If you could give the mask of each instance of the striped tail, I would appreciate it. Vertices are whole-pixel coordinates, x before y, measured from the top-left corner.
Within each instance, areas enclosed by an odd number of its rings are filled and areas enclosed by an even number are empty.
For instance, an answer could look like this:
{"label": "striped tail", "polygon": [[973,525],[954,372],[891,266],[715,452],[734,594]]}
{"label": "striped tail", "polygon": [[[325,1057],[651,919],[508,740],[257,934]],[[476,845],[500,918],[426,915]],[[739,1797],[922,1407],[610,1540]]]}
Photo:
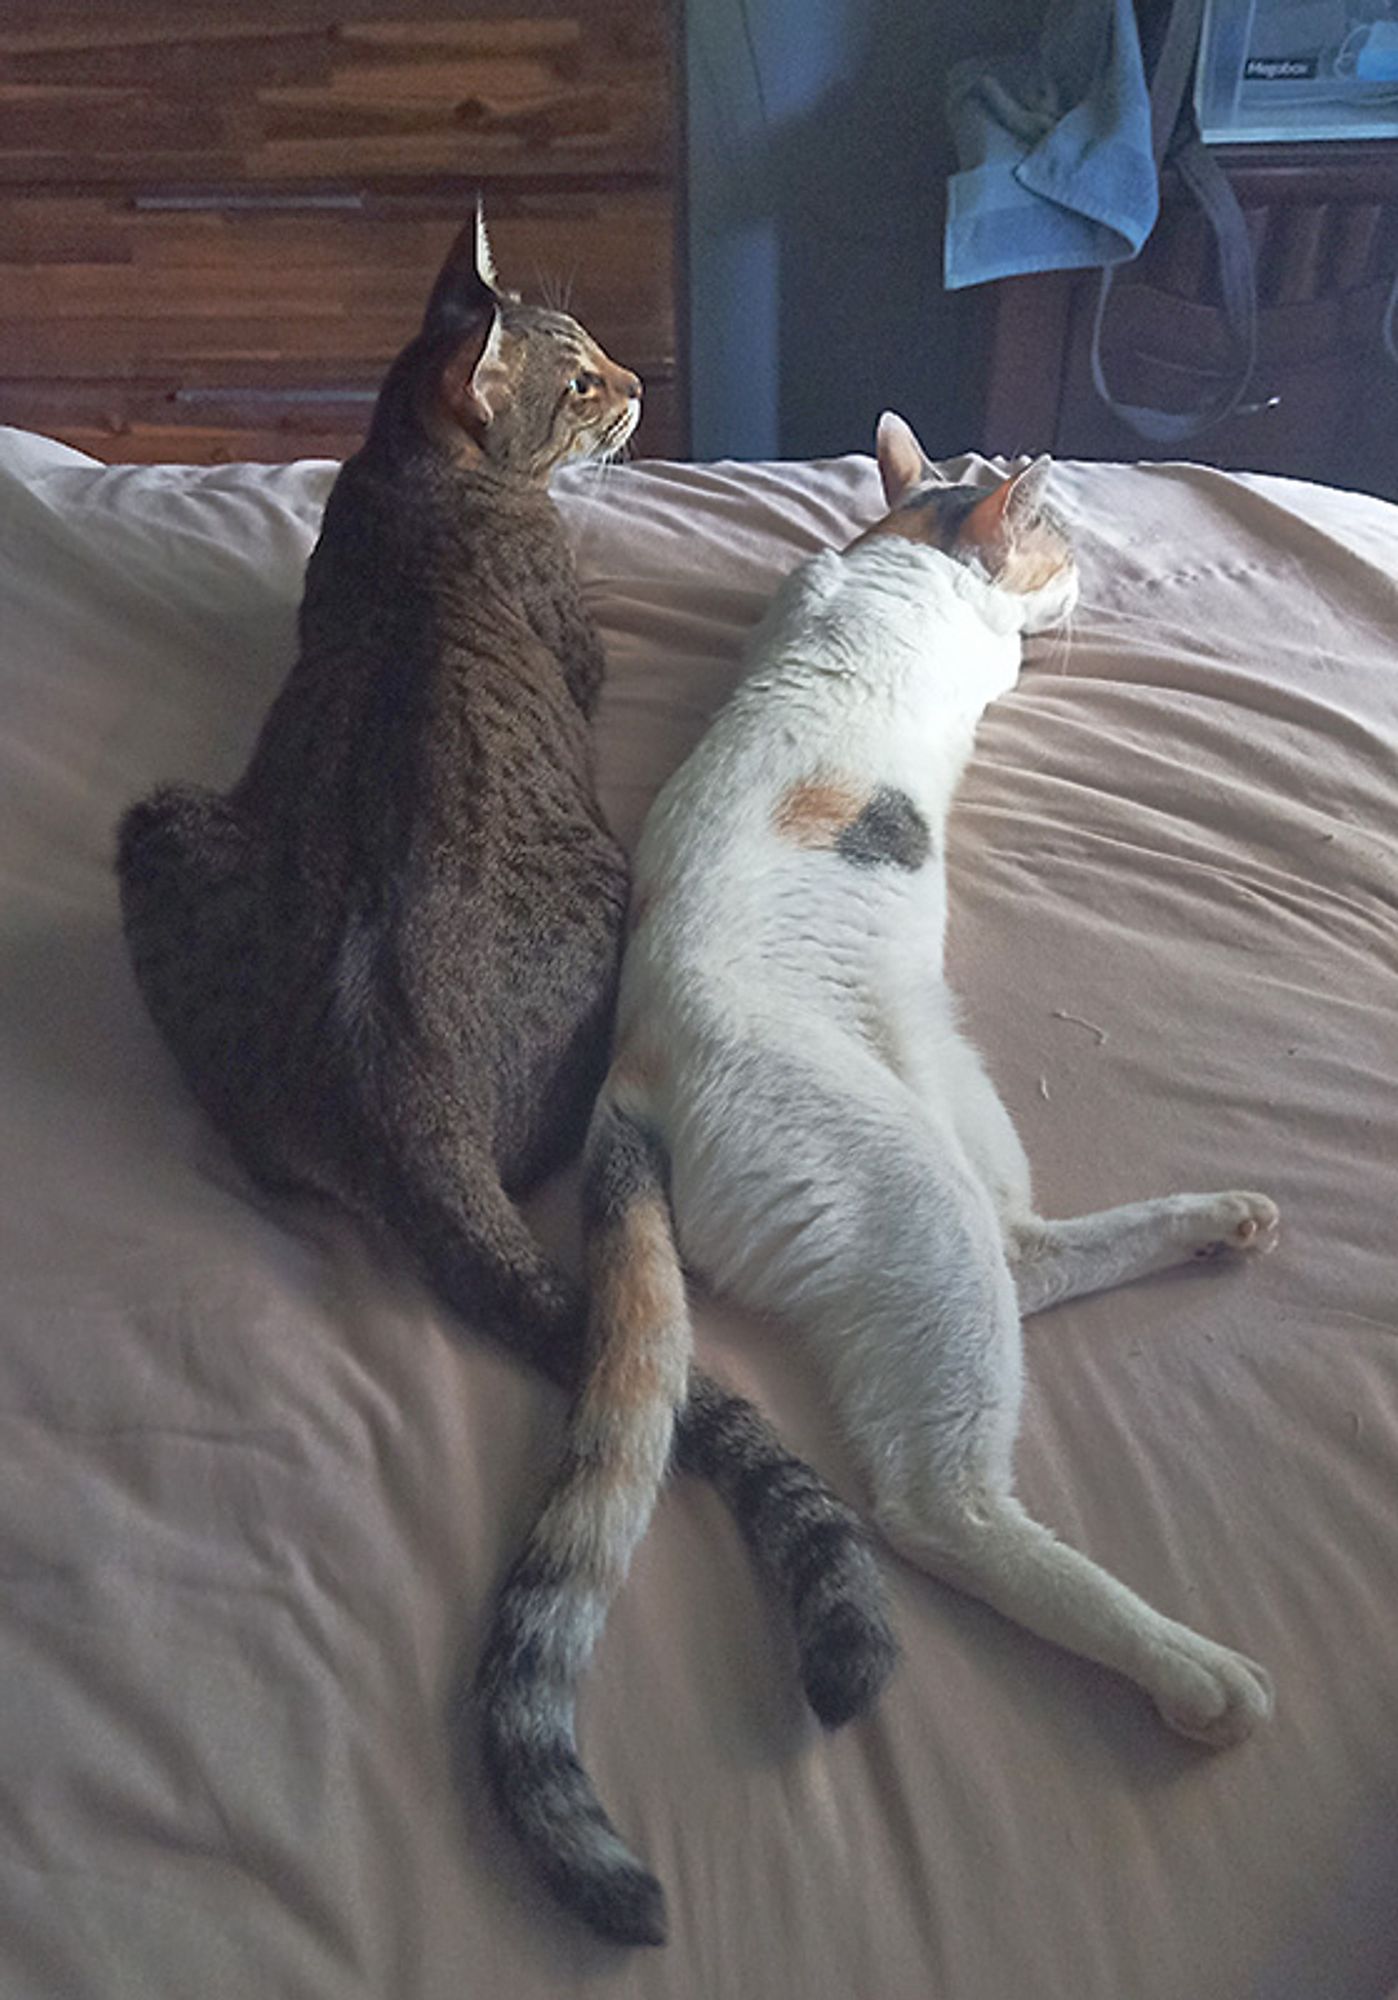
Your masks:
{"label": "striped tail", "polygon": [[731,1509],[756,1560],[787,1601],[795,1630],[803,1685],[812,1709],[825,1728],[835,1729],[869,1709],[889,1679],[898,1655],[889,1619],[883,1573],[865,1525],[809,1465],[786,1449],[773,1429],[752,1405],[696,1372],[691,1376],[689,1401],[676,1441],[676,1465],[710,1480]]}
{"label": "striped tail", "polygon": [[627,1943],[662,1943],[666,1932],[662,1886],[628,1851],[608,1819],[576,1754],[574,1691],[654,1508],[669,1462],[677,1410],[685,1403],[692,1341],[682,1273],[673,1241],[659,1142],[603,1095],[590,1134],[584,1173],[584,1205],[591,1295],[589,1373],[572,1412],[560,1475],[525,1550],[506,1581],[478,1673],[486,1768],[499,1808],[561,1900],[604,1935]]}

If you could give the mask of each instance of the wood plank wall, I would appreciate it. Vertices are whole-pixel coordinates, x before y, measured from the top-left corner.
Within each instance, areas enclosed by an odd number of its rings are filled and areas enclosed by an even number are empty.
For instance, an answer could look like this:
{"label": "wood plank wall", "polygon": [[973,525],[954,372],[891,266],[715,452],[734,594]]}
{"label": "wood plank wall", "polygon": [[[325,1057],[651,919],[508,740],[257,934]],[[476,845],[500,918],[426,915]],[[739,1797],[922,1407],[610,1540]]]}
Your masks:
{"label": "wood plank wall", "polygon": [[674,277],[675,104],[670,19],[664,0],[484,0],[414,7],[389,0],[219,0],[6,0],[0,11],[0,421],[44,430],[108,460],[215,460],[345,454],[357,443],[385,362],[412,331],[441,256],[479,189],[484,193],[501,277],[525,294],[558,296],[648,385],[638,452],[673,455],[684,449],[676,375]]}

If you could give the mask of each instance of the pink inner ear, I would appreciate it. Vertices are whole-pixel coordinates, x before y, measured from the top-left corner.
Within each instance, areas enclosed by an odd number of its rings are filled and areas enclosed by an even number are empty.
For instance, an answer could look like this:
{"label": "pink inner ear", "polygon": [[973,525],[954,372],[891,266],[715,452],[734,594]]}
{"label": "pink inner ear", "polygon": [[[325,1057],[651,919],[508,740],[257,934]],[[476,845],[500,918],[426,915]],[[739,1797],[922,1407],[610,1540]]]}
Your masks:
{"label": "pink inner ear", "polygon": [[997,540],[1004,532],[1006,516],[1016,483],[1016,477],[1011,477],[992,490],[970,510],[962,522],[957,539],[977,544],[985,544]]}
{"label": "pink inner ear", "polygon": [[475,377],[492,335],[498,315],[491,313],[483,317],[480,324],[454,351],[443,367],[440,378],[441,395],[446,405],[460,424],[474,434],[484,429],[491,421],[491,411],[476,387]]}
{"label": "pink inner ear", "polygon": [[958,538],[979,544],[989,543],[1004,535],[1012,512],[1022,520],[1032,516],[1048,479],[1050,464],[1047,459],[1038,459],[1007,477],[971,510],[962,525]]}
{"label": "pink inner ear", "polygon": [[1051,460],[1043,455],[1012,475],[1007,482],[1006,505],[1022,512],[1031,512],[1038,507],[1048,483],[1052,468]]}
{"label": "pink inner ear", "polygon": [[905,421],[892,412],[886,412],[880,420],[876,440],[876,454],[886,502],[889,507],[894,507],[929,476],[928,463],[915,435]]}

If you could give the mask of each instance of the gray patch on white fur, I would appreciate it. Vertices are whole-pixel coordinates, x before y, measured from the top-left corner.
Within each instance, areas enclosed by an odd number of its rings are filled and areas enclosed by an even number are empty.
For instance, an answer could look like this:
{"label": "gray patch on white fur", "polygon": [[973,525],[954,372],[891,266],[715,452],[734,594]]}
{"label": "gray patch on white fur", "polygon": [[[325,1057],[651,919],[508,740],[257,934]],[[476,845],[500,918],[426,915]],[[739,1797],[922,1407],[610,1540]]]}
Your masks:
{"label": "gray patch on white fur", "polygon": [[860,867],[891,865],[912,873],[918,871],[929,859],[933,844],[930,826],[907,793],[892,787],[879,787],[859,814],[838,834],[834,849],[846,860]]}

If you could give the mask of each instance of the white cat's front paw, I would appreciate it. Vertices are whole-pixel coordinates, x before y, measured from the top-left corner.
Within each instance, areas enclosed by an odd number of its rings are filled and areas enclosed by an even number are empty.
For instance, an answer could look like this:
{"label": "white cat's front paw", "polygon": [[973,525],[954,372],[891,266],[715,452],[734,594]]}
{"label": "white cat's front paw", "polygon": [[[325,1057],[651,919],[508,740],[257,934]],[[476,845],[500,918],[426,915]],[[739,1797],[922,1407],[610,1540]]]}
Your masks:
{"label": "white cat's front paw", "polygon": [[1280,1215],[1276,1204],[1265,1195],[1249,1192],[1229,1192],[1197,1198],[1199,1206],[1183,1218],[1188,1235],[1196,1240],[1192,1255],[1200,1259],[1240,1254],[1265,1254],[1274,1248],[1278,1239]]}
{"label": "white cat's front paw", "polygon": [[1266,1670],[1244,1656],[1192,1634],[1183,1635],[1181,1641],[1165,1650],[1152,1693],[1163,1720],[1179,1733],[1216,1749],[1240,1743],[1273,1713],[1273,1687]]}

